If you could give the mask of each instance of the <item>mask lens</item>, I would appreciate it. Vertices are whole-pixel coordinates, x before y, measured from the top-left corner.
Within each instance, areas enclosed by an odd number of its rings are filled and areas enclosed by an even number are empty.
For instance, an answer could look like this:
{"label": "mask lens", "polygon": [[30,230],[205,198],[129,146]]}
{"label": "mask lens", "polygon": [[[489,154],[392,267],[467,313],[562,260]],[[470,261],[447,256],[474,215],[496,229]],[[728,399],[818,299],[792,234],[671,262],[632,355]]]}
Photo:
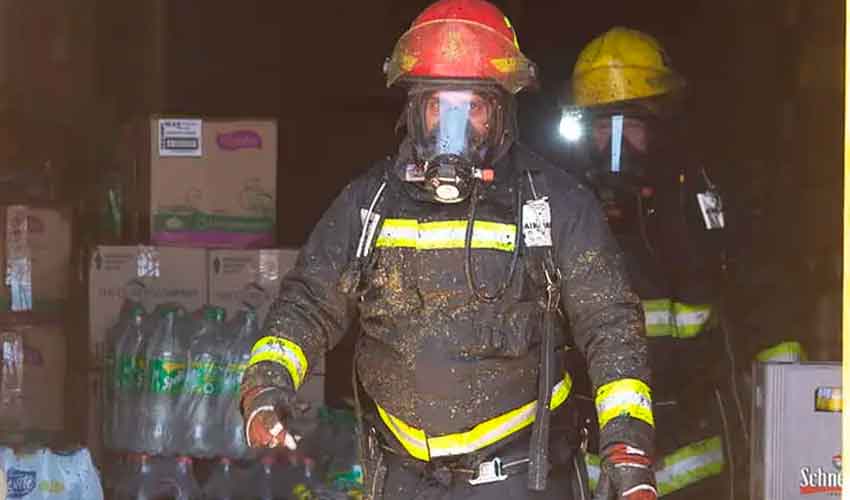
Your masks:
{"label": "mask lens", "polygon": [[490,93],[471,90],[439,90],[426,93],[421,97],[420,106],[414,107],[414,113],[418,115],[417,149],[421,160],[427,161],[439,156],[451,155],[460,157],[477,164],[482,162],[487,148],[488,140],[492,137],[493,123],[497,103]]}

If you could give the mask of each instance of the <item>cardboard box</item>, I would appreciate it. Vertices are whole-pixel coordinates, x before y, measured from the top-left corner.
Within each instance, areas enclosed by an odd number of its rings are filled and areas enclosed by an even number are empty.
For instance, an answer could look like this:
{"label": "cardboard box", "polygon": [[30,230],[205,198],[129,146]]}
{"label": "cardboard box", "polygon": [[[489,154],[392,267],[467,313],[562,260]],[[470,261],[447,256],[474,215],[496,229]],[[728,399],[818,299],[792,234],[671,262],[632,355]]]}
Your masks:
{"label": "cardboard box", "polygon": [[276,233],[276,179],[278,143],[277,121],[267,119],[241,120],[195,119],[154,117],[149,120],[139,180],[144,191],[142,202],[146,205],[151,243],[158,245],[212,248],[261,248],[274,246]]}
{"label": "cardboard box", "polygon": [[3,207],[0,212],[3,223],[0,241],[0,260],[2,264],[3,280],[0,286],[0,311],[27,311],[58,314],[64,310],[69,297],[72,261],[72,209],[66,206],[42,207],[16,205]]}
{"label": "cardboard box", "polygon": [[209,300],[211,304],[225,308],[228,317],[232,317],[239,310],[250,308],[257,311],[258,321],[262,325],[272,302],[278,296],[281,278],[294,266],[298,253],[297,249],[281,249],[279,250],[220,250],[210,251],[208,255],[209,289]]}
{"label": "cardboard box", "polygon": [[[298,249],[271,249],[267,250],[213,250],[208,253],[208,266],[209,298],[210,304],[225,308],[228,317],[232,317],[240,310],[250,308],[257,311],[258,322],[262,326],[272,303],[278,295],[281,280],[294,266],[299,253]],[[314,373],[325,374],[324,356],[313,369]]]}
{"label": "cardboard box", "polygon": [[203,306],[207,300],[206,251],[199,249],[187,249],[164,247],[126,246],[99,246],[92,253],[89,272],[89,346],[90,366],[97,367],[103,358],[103,344],[108,329],[117,322],[125,299],[138,300],[150,312],[159,304],[174,302],[181,304],[191,312]]}
{"label": "cardboard box", "polygon": [[15,431],[60,431],[64,429],[67,354],[66,349],[66,339],[61,325],[54,323],[38,323],[34,324],[5,324],[0,327],[0,341],[3,360],[3,379],[0,383],[0,428]]}

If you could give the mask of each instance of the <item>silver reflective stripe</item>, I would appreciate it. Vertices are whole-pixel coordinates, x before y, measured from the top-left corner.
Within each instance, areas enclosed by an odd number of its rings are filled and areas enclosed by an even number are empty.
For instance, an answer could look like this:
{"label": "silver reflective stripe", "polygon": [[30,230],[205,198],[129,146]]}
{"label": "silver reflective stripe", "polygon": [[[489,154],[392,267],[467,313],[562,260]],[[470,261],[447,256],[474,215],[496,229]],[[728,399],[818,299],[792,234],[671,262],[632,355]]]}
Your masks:
{"label": "silver reflective stripe", "polygon": [[646,311],[645,313],[646,325],[668,325],[672,324],[673,320],[673,316],[671,311],[667,310],[668,311]]}
{"label": "silver reflective stripe", "polygon": [[[656,471],[656,480],[659,497],[669,494],[704,480],[722,473],[725,463],[720,437],[713,437],[684,447],[666,456],[660,463],[661,468]],[[596,455],[586,453],[585,458],[590,488],[595,490],[601,476],[600,458]]]}
{"label": "silver reflective stripe", "polygon": [[[384,223],[377,241],[377,246],[382,247],[413,248],[420,250],[457,249],[465,247],[467,221],[458,220],[429,222],[420,222],[415,219],[386,219]],[[516,239],[516,226],[512,224],[506,224],[484,221],[476,221],[474,226],[471,243],[474,248],[479,248],[509,251],[514,250]]]}
{"label": "silver reflective stripe", "polygon": [[432,457],[440,457],[467,454],[476,451],[489,444],[497,441],[504,436],[516,431],[516,428],[523,425],[526,420],[530,420],[536,413],[536,405],[526,408],[511,419],[481,435],[477,436],[475,440],[462,444],[456,444],[452,446],[439,447],[431,445],[430,452]]}
{"label": "silver reflective stripe", "polygon": [[656,471],[656,479],[659,490],[660,496],[674,492],[721,473],[725,464],[721,439],[717,436],[682,448],[667,456],[662,462],[662,467]]}
{"label": "silver reflective stripe", "polygon": [[701,325],[708,321],[710,314],[710,310],[701,310],[699,311],[676,313],[676,324],[679,326],[688,326]]}
{"label": "silver reflective stripe", "polygon": [[651,402],[644,396],[636,392],[622,390],[614,393],[597,402],[597,412],[601,415],[613,408],[624,407],[629,408],[634,407],[638,407],[647,409],[651,409]]}
{"label": "silver reflective stripe", "polygon": [[427,446],[426,442],[406,432],[401,426],[397,425],[395,419],[388,419],[392,428],[395,433],[399,434],[405,438],[409,442],[417,447],[422,449],[427,450]]}
{"label": "silver reflective stripe", "polygon": [[378,239],[378,246],[407,247],[416,247],[416,243],[418,239],[419,231],[415,221],[403,221],[402,220],[385,220]]}
{"label": "silver reflective stripe", "polygon": [[645,321],[648,337],[672,337],[682,339],[692,338],[700,334],[711,317],[711,306],[702,304],[689,304],[672,301],[668,299],[654,299],[642,301],[645,315]]}
{"label": "silver reflective stripe", "polygon": [[290,361],[302,378],[306,372],[306,366],[304,366],[298,356],[293,351],[282,345],[275,343],[270,343],[252,352],[252,357],[258,357],[265,354],[270,353],[278,354]]}
{"label": "silver reflective stripe", "polygon": [[[473,241],[486,242],[492,242],[505,247],[513,248],[516,236],[516,225],[488,223],[482,221],[475,224],[473,231]],[[466,229],[464,226],[464,234]]]}
{"label": "silver reflective stripe", "polygon": [[[500,440],[533,422],[536,415],[537,401],[523,406],[517,413],[498,425],[467,441],[462,439],[454,440],[447,440],[450,442],[454,441],[454,445],[439,446],[440,438],[428,439],[431,457],[441,457],[471,453]],[[559,406],[567,397],[571,388],[571,378],[569,383],[564,379],[553,387],[550,408]]]}

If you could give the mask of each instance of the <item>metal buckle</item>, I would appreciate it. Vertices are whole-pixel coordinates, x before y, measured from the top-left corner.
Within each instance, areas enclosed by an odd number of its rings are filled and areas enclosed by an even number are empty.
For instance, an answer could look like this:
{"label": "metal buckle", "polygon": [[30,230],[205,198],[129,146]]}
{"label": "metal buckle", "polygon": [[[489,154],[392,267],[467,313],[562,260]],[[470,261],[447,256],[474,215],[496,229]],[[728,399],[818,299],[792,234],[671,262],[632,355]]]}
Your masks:
{"label": "metal buckle", "polygon": [[479,485],[503,481],[507,479],[508,475],[504,473],[501,459],[497,457],[490,461],[481,462],[478,467],[478,475],[468,480],[469,484],[474,485]]}
{"label": "metal buckle", "polygon": [[582,452],[586,454],[588,449],[589,441],[589,432],[588,428],[590,424],[589,418],[585,423],[580,430],[580,448]]}

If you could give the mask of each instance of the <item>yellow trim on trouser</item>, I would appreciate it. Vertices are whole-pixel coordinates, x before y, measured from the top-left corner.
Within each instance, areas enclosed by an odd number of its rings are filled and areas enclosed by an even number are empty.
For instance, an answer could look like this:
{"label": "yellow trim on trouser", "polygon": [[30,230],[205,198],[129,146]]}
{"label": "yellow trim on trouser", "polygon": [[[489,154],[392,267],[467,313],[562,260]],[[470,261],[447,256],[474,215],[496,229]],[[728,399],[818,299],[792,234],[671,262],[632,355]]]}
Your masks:
{"label": "yellow trim on trouser", "polygon": [[676,333],[675,337],[684,339],[695,337],[701,333],[711,317],[711,306],[703,304],[689,304],[678,302],[674,302],[674,316],[676,324]]}
{"label": "yellow trim on trouser", "polygon": [[651,391],[645,383],[637,379],[619,379],[604,385],[597,390],[596,403],[600,429],[604,428],[609,421],[620,416],[628,416],[642,421],[654,427],[654,419],[651,406]]}
{"label": "yellow trim on trouser", "polygon": [[297,389],[301,386],[307,373],[308,363],[303,351],[298,345],[293,342],[283,338],[271,336],[268,336],[261,339],[254,344],[250,358],[248,362],[248,367],[267,361],[276,363],[285,367],[291,376],[294,388]]}
{"label": "yellow trim on trouser", "polygon": [[654,299],[642,301],[645,314],[645,323],[648,337],[671,337],[681,339],[687,339],[696,337],[703,331],[711,316],[712,309],[710,305],[698,304],[688,304],[680,302],[675,302],[669,299]]}
{"label": "yellow trim on trouser", "polygon": [[[708,439],[690,444],[667,455],[659,462],[659,467],[655,473],[659,497],[675,492],[709,478],[721,474],[725,466],[722,444],[720,437],[713,437]],[[601,461],[599,456],[591,454],[585,454],[585,461],[591,490],[595,489],[601,475]]]}
{"label": "yellow trim on trouser", "polygon": [[656,472],[656,480],[658,488],[659,496],[669,494],[704,480],[722,473],[725,463],[721,438],[717,436],[685,446],[666,456],[660,463],[660,467]]}
{"label": "yellow trim on trouser", "polygon": [[668,299],[655,299],[651,300],[646,300],[642,301],[644,312],[646,329],[648,337],[674,336],[674,327],[672,302]]}
{"label": "yellow trim on trouser", "polygon": [[[414,219],[387,219],[382,224],[381,231],[376,242],[376,247],[412,248],[419,250],[459,249],[464,248],[467,224],[466,220],[427,222],[421,223]],[[499,250],[509,252],[514,250],[516,235],[516,226],[512,224],[506,224],[484,221],[476,221],[474,226],[471,244],[472,248]]]}
{"label": "yellow trim on trouser", "polygon": [[[527,427],[533,423],[536,415],[537,401],[533,401],[521,407],[478,424],[469,431],[434,437],[427,437],[424,431],[412,427],[378,407],[380,417],[410,455],[422,461],[428,461],[432,458],[460,455],[471,453],[491,445]],[[572,386],[572,378],[566,373],[564,379],[553,387],[549,410],[554,410],[566,401]]]}
{"label": "yellow trim on trouser", "polygon": [[806,355],[800,343],[795,341],[786,341],[761,351],[756,355],[756,360],[760,362],[799,362],[806,359]]}

